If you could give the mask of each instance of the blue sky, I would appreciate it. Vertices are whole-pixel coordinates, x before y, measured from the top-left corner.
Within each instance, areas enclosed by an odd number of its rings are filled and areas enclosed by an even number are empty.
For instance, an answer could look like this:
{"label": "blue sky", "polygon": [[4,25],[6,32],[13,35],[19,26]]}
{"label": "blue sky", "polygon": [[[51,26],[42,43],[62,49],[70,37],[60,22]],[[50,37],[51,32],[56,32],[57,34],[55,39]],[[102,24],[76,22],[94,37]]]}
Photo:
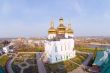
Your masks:
{"label": "blue sky", "polygon": [[110,31],[109,33],[110,27],[110,0],[0,0],[0,37],[16,37],[21,36],[30,37],[47,36],[47,29],[48,31],[50,21],[53,19],[55,23],[55,27],[59,26],[58,25],[58,19],[61,17],[63,17],[66,25],[69,23],[71,23],[74,30],[76,36],[110,36]]}

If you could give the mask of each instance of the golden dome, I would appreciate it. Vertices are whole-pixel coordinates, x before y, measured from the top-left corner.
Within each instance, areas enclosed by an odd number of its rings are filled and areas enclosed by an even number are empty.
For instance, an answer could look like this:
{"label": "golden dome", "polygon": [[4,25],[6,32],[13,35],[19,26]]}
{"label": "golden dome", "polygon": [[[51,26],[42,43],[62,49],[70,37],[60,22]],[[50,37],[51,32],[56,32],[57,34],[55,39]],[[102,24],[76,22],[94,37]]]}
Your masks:
{"label": "golden dome", "polygon": [[60,34],[64,34],[65,33],[65,29],[66,29],[64,25],[62,24],[61,23],[57,29],[57,33]]}
{"label": "golden dome", "polygon": [[57,29],[57,33],[60,34],[65,34],[65,31],[66,27],[62,24],[64,24],[63,19],[64,18],[60,18],[59,21],[59,25]]}
{"label": "golden dome", "polygon": [[74,33],[72,29],[71,28],[71,24],[68,24],[68,27],[67,27],[65,32],[69,34],[73,34]]}
{"label": "golden dome", "polygon": [[67,29],[65,32],[69,34],[73,34],[74,33],[72,29]]}
{"label": "golden dome", "polygon": [[50,27],[48,31],[49,34],[53,34],[51,33],[55,34],[56,33],[56,29],[52,27]]}
{"label": "golden dome", "polygon": [[48,29],[48,34],[56,34],[56,29],[54,27],[54,23],[55,22],[51,21],[49,31]]}
{"label": "golden dome", "polygon": [[60,24],[57,29],[65,29],[66,27],[62,24]]}

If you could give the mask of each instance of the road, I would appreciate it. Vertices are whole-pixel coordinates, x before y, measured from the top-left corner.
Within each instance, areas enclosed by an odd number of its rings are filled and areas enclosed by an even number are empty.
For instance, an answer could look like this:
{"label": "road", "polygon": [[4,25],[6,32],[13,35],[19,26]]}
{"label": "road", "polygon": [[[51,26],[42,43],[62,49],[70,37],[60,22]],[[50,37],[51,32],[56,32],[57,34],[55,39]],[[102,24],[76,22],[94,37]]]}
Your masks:
{"label": "road", "polygon": [[18,54],[14,54],[16,55],[11,59],[10,59],[6,65],[6,70],[7,68],[8,73],[14,73],[12,69],[11,65],[16,57],[17,57]]}
{"label": "road", "polygon": [[93,53],[91,53],[79,51],[77,49],[76,53],[83,54],[88,54],[86,55],[91,54]]}
{"label": "road", "polygon": [[39,73],[47,73],[43,63],[41,59],[41,53],[36,53],[36,56],[38,68]]}

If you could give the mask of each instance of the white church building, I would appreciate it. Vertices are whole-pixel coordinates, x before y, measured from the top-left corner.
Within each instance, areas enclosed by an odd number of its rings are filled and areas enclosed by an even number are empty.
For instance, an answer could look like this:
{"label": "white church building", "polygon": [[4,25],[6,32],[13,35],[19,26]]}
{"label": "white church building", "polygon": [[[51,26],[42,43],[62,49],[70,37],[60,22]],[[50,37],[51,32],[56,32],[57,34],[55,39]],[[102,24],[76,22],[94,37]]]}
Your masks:
{"label": "white church building", "polygon": [[60,18],[59,21],[59,25],[56,29],[54,26],[54,22],[52,21],[51,21],[49,30],[48,31],[48,38],[45,42],[45,55],[47,59],[47,62],[50,63],[56,63],[61,61],[68,60],[75,57],[76,50],[75,52],[74,47],[74,33],[71,27],[71,24],[70,24],[66,27],[65,27],[63,18]]}

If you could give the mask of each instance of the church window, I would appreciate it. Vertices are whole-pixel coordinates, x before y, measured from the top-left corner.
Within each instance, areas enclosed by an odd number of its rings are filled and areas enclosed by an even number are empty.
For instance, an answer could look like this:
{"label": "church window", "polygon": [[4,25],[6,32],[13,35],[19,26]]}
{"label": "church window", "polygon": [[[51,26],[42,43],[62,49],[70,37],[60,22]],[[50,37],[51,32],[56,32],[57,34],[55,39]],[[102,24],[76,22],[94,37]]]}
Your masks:
{"label": "church window", "polygon": [[61,61],[63,59],[61,55]]}
{"label": "church window", "polygon": [[66,56],[66,59],[68,59],[68,56]]}
{"label": "church window", "polygon": [[65,46],[65,52],[66,50],[66,44]]}
{"label": "church window", "polygon": [[57,47],[56,45],[55,48],[55,52],[58,52]]}
{"label": "church window", "polygon": [[61,47],[61,52],[62,50],[62,45]]}
{"label": "church window", "polygon": [[56,62],[57,60],[57,55],[56,57]]}
{"label": "church window", "polygon": [[69,58],[71,56],[69,53]]}

